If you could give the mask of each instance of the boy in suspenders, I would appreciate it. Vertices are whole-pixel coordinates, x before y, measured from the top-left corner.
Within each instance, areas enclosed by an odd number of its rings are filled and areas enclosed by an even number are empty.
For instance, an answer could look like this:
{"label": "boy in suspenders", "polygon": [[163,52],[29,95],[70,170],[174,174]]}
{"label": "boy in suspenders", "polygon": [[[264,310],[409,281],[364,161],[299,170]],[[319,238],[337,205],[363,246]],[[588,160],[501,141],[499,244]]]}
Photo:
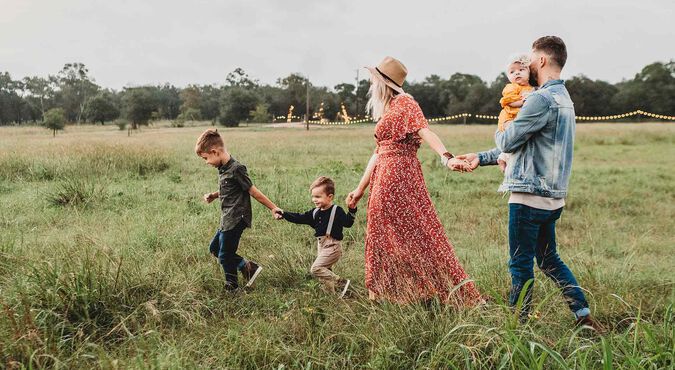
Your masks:
{"label": "boy in suspenders", "polygon": [[343,239],[343,227],[352,227],[357,209],[349,209],[349,213],[345,213],[343,209],[333,203],[335,188],[334,182],[329,178],[322,176],[315,180],[310,187],[312,202],[317,207],[304,213],[295,213],[278,211],[284,219],[292,223],[309,225],[315,229],[315,236],[318,240],[317,257],[311,267],[311,274],[324,284],[330,291],[337,292],[340,298],[344,297],[351,280],[343,279],[330,269],[338,261],[342,254],[341,240]]}

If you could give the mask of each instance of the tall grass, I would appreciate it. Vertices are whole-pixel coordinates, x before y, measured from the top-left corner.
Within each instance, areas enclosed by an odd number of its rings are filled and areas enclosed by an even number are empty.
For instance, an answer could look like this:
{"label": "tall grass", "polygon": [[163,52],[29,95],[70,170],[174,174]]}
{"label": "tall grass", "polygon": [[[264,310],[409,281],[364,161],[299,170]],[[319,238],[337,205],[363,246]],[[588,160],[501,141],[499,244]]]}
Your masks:
{"label": "tall grass", "polygon": [[[216,188],[216,172],[191,152],[200,128],[146,130],[130,137],[112,127],[69,131],[57,138],[29,129],[3,129],[0,139],[0,361],[5,368],[368,368],[533,369],[600,368],[673,369],[675,350],[673,268],[675,261],[673,227],[675,128],[667,125],[579,125],[570,198],[558,227],[559,249],[589,296],[593,313],[609,331],[602,337],[585,328],[576,328],[554,284],[537,272],[534,284],[534,314],[523,324],[505,302],[509,287],[505,200],[495,192],[500,176],[496,168],[482,168],[470,175],[442,171],[434,154],[425,147],[419,154],[432,199],[461,261],[482,292],[494,298],[491,305],[462,310],[438,303],[399,305],[368,301],[363,284],[363,237],[365,229],[365,198],[354,227],[345,231],[344,254],[335,271],[354,281],[354,291],[349,299],[338,300],[324,293],[307,272],[316,251],[311,229],[274,221],[267,210],[255,204],[253,228],[245,232],[239,252],[260,262],[265,269],[253,290],[232,294],[225,292],[221,267],[208,254],[207,244],[218,223],[218,206],[200,203],[200,195]],[[302,211],[310,208],[307,187],[318,174],[335,178],[339,201],[356,185],[373,146],[372,127],[315,130],[221,129],[234,157],[247,164],[255,184],[284,209]],[[454,153],[489,148],[492,127],[437,126],[435,130]]]}

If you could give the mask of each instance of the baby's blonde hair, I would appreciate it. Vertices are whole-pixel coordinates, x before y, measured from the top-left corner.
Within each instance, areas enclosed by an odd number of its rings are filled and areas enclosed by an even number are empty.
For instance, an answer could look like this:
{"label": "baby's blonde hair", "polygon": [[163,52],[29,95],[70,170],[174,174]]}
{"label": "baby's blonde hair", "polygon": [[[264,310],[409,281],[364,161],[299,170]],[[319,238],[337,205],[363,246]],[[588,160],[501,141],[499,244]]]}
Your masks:
{"label": "baby's blonde hair", "polygon": [[506,65],[506,71],[508,72],[509,67],[513,64],[515,63],[519,63],[527,67],[529,67],[531,60],[529,55],[524,53],[515,53],[511,55],[510,54],[508,61]]}

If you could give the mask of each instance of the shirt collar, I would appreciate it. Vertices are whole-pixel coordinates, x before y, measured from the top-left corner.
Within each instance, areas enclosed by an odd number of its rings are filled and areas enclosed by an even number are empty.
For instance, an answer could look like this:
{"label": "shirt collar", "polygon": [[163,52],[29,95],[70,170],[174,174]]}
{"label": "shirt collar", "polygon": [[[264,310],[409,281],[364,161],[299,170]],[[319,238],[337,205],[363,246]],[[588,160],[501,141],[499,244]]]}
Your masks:
{"label": "shirt collar", "polygon": [[564,84],[564,81],[561,79],[558,79],[554,80],[550,80],[546,82],[546,83],[541,86],[541,88],[546,88],[546,87],[558,84]]}
{"label": "shirt collar", "polygon": [[218,168],[219,173],[221,174],[225,172],[231,167],[233,162],[234,162],[234,158],[231,156],[230,155],[230,160],[226,163],[222,165],[219,167]]}

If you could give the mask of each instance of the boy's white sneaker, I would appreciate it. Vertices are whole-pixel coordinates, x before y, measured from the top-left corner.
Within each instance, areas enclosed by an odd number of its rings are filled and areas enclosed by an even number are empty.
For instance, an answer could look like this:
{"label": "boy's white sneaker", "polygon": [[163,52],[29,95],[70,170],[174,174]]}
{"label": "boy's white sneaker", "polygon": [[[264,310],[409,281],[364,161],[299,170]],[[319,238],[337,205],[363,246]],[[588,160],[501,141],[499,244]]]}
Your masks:
{"label": "boy's white sneaker", "polygon": [[247,281],[245,287],[249,287],[252,286],[255,280],[258,276],[263,268],[256,263],[252,261],[248,261],[242,270],[242,275]]}

